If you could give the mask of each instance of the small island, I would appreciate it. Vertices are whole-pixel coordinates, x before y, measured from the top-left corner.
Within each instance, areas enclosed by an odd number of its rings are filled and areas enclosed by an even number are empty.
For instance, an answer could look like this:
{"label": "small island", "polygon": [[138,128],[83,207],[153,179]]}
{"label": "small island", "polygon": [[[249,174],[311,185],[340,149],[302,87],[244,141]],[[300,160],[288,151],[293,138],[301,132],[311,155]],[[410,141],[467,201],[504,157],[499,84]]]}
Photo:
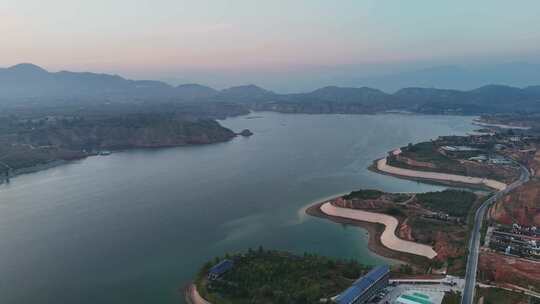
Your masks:
{"label": "small island", "polygon": [[244,137],[249,137],[253,135],[253,134],[249,129],[245,129],[243,130],[239,133],[237,134]]}

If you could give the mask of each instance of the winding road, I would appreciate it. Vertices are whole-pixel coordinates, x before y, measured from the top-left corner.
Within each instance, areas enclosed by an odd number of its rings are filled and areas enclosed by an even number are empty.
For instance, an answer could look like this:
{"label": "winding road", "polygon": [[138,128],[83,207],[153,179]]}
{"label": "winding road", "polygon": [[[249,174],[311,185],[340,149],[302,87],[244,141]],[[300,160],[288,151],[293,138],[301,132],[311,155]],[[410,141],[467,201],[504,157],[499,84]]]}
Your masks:
{"label": "winding road", "polygon": [[519,179],[496,193],[484,202],[477,210],[475,214],[474,225],[469,243],[469,253],[467,261],[465,280],[465,285],[461,302],[463,304],[472,304],[474,300],[478,262],[480,242],[480,232],[486,212],[491,205],[493,203],[506,194],[529,180],[530,176],[529,170],[525,167],[519,164],[521,172]]}

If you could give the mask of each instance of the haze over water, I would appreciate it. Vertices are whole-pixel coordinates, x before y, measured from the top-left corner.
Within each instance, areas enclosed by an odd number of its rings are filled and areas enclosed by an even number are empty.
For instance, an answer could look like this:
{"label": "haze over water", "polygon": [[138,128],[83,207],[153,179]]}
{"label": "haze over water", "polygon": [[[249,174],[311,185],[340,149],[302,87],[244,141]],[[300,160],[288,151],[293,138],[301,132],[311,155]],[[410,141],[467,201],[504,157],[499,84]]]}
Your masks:
{"label": "haze over water", "polygon": [[384,156],[389,149],[442,135],[463,134],[474,129],[469,117],[399,115],[288,115],[272,113],[255,113],[249,116],[227,119],[221,123],[236,131],[249,127],[255,135],[216,145],[121,152],[105,157],[93,157],[37,173],[16,177],[8,184],[0,185],[0,303],[176,303],[183,302],[180,288],[186,285],[205,261],[229,251],[245,250],[259,246],[292,251],[299,253],[306,251],[342,258],[357,258],[361,263],[372,264],[383,263],[384,259],[375,256],[367,250],[367,237],[364,230],[304,216],[303,207],[322,198],[362,188],[374,188],[390,191],[428,191],[442,188],[376,174],[366,170],[373,159]]}

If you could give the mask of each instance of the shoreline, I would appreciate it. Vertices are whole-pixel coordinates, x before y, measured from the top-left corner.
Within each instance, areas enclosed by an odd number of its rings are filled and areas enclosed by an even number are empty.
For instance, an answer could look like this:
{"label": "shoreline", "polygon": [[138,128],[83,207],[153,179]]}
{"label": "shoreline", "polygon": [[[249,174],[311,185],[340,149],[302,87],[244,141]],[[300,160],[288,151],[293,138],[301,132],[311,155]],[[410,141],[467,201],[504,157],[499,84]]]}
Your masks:
{"label": "shoreline", "polygon": [[[439,116],[438,114],[426,114],[411,112],[412,113],[393,112],[359,113],[288,113],[266,110],[264,111],[250,110],[249,113],[229,116],[222,118],[216,118],[215,120],[219,122],[224,121],[230,118],[243,117],[249,118],[249,115],[260,113],[270,113],[298,115],[368,115],[413,115],[426,116],[435,115]],[[86,159],[92,156],[99,156],[95,153],[87,153],[89,154],[69,160],[58,159],[50,161],[49,163],[28,167],[20,168],[9,178],[11,179],[21,175],[35,173],[59,166]],[[235,135],[229,139],[206,143],[198,144],[163,145],[155,146],[148,146],[114,149],[110,149],[111,152],[115,153],[140,150],[156,150],[183,147],[193,147],[227,143],[242,135],[231,130]],[[0,177],[0,185],[6,183],[6,179]],[[441,116],[469,116],[467,115],[452,115],[442,114]],[[222,126],[230,130],[227,126]],[[377,172],[383,174],[385,173]]]}
{"label": "shoreline", "polygon": [[506,129],[525,130],[530,130],[531,128],[532,127],[524,126],[519,126],[504,124],[496,123],[492,123],[480,120],[481,119],[475,119],[477,120],[473,120],[472,124],[475,125],[485,127],[494,127],[502,129]]}
{"label": "shoreline", "polygon": [[384,228],[379,238],[381,243],[387,248],[394,251],[416,255],[425,257],[431,260],[437,256],[437,252],[435,252],[431,246],[424,244],[399,238],[395,233],[399,225],[399,220],[392,216],[383,213],[364,211],[366,210],[337,207],[330,202],[326,202],[319,206],[320,211],[328,216],[348,219],[352,220],[378,224],[382,224]]}
{"label": "shoreline", "polygon": [[[387,165],[386,161],[386,157],[372,161],[374,162],[367,169],[376,173],[390,176],[424,183],[454,187],[460,187],[493,191],[494,190],[500,191],[508,186],[504,183],[483,178],[479,178],[464,176],[435,172],[428,172],[399,168]],[[424,265],[430,262],[436,255],[431,258],[424,256],[397,250],[390,248],[383,243],[383,235],[387,226],[381,223],[366,221],[349,217],[335,216],[325,213],[321,208],[331,200],[330,199],[313,204],[305,210],[306,214],[316,217],[328,219],[336,223],[357,226],[366,229],[369,235],[368,246],[369,250],[380,256],[405,262],[416,265]],[[400,153],[399,149],[391,152],[393,153]],[[394,237],[399,239],[393,230]],[[424,244],[416,243],[414,244],[429,246]]]}
{"label": "shoreline", "polygon": [[[22,175],[35,173],[48,170],[49,169],[73,163],[78,161],[82,161],[87,159],[91,157],[102,156],[110,156],[108,155],[101,155],[98,153],[89,153],[82,156],[67,160],[63,159],[59,159],[53,160],[47,163],[26,167],[15,169],[12,174],[9,178],[10,180]],[[110,150],[112,154],[135,151],[156,151],[164,149],[184,148],[193,147],[200,147],[204,146],[228,143],[229,142],[240,136],[241,135],[236,135],[229,140],[223,141],[218,141],[209,143],[197,144],[175,145],[150,146],[146,147],[138,147],[118,149],[112,149]],[[0,178],[0,186],[8,181],[4,178]]]}
{"label": "shoreline", "polygon": [[[399,178],[410,179],[420,181],[430,181],[435,183],[439,183],[451,185],[453,184],[470,186],[484,188],[488,188],[491,190],[495,190],[499,191],[503,190],[508,186],[505,183],[485,178],[474,177],[436,172],[434,171],[420,171],[395,167],[387,164],[386,157],[374,161],[370,169],[374,169],[377,173],[381,173]],[[392,153],[400,153],[395,151]]]}
{"label": "shoreline", "polygon": [[[36,165],[34,166],[22,168],[15,170],[9,178],[10,180],[23,175],[35,173],[43,171],[64,165],[69,164],[73,162],[85,159],[87,157],[82,157],[84,158],[69,160],[55,160],[48,163]],[[8,179],[2,178],[0,181],[0,185],[8,183]]]}
{"label": "shoreline", "polygon": [[211,303],[204,299],[199,293],[196,287],[196,283],[190,283],[184,290],[184,297],[187,304],[211,304]]}
{"label": "shoreline", "polygon": [[391,215],[375,212],[367,211],[360,209],[345,208],[336,206],[330,202],[326,202],[320,206],[321,213],[322,212],[329,216],[377,224],[381,224],[385,227],[380,237],[380,240],[383,245],[391,250],[425,257],[431,260],[437,256],[437,252],[429,245],[402,239],[396,235],[396,231],[399,226],[399,220]]}
{"label": "shoreline", "polygon": [[432,179],[416,177],[398,175],[382,171],[378,169],[376,164],[379,159],[373,161],[372,165],[368,166],[368,170],[375,173],[388,176],[405,180],[413,181],[430,185],[439,186],[453,187],[458,188],[465,188],[473,190],[489,191],[490,192],[494,190],[482,184],[476,184],[462,183],[454,181],[449,181]]}
{"label": "shoreline", "polygon": [[311,216],[329,220],[339,224],[349,225],[364,228],[368,233],[368,249],[372,252],[379,256],[400,262],[410,263],[416,265],[425,265],[430,263],[430,259],[426,257],[413,254],[394,250],[385,246],[381,241],[381,237],[386,228],[384,224],[351,219],[347,218],[331,216],[323,212],[321,208],[327,201],[319,202],[312,205],[306,209],[306,214]]}

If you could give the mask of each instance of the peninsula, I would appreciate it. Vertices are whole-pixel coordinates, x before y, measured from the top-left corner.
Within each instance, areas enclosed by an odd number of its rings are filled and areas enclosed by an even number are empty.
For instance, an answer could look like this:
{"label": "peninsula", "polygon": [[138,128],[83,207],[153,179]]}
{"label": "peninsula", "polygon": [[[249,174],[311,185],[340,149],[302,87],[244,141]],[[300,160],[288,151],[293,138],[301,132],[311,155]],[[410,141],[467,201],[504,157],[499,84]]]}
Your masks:
{"label": "peninsula", "polygon": [[[381,255],[426,266],[426,259],[448,264],[448,256],[446,251],[449,247],[464,246],[468,229],[466,225],[485,194],[478,194],[447,191],[430,195],[429,199],[431,210],[421,207],[427,203],[419,198],[426,198],[426,194],[413,194],[403,204],[396,201],[394,195],[374,190],[359,190],[348,195],[317,204],[308,209],[309,214],[328,218],[337,222],[357,224],[367,228],[371,233],[370,248]],[[495,191],[500,191],[519,176],[519,170],[513,161],[497,151],[499,146],[510,141],[508,137],[496,137],[489,135],[469,136],[444,136],[432,141],[409,145],[392,151],[386,157],[375,161],[371,169],[377,172],[402,178]],[[439,234],[448,232],[448,227],[457,224],[455,232],[460,234],[460,243],[451,246],[434,243],[435,236],[423,244],[414,242],[417,238],[413,238],[415,228],[411,223],[417,223],[416,233],[424,234],[429,230]],[[450,204],[461,209],[457,216],[454,210],[447,209]],[[432,223],[418,224],[420,219],[430,218]],[[464,201],[455,201],[453,195]],[[451,258],[464,255],[463,252]],[[413,258],[412,256],[422,257],[423,259]]]}
{"label": "peninsula", "polygon": [[[401,178],[453,186],[485,190],[480,192],[449,190],[437,193],[391,194],[373,190],[361,190],[311,206],[306,212],[312,215],[327,218],[339,223],[357,225],[368,229],[370,235],[369,248],[377,254],[407,262],[418,273],[441,273],[465,276],[466,288],[462,303],[470,303],[475,293],[474,287],[477,281],[475,274],[480,267],[479,279],[486,284],[476,292],[478,297],[486,299],[493,298],[495,294],[506,292],[509,297],[516,297],[515,290],[538,298],[538,272],[529,269],[536,269],[540,257],[538,226],[538,211],[533,200],[538,196],[537,179],[529,180],[529,171],[536,175],[538,164],[538,149],[540,141],[537,131],[538,118],[526,116],[524,121],[534,122],[527,125],[522,123],[519,115],[482,118],[474,122],[486,128],[468,136],[442,136],[432,141],[409,145],[389,152],[387,156],[375,161],[370,169],[376,172]],[[469,239],[480,239],[480,249],[475,241],[471,241],[469,251],[478,252],[475,257],[464,250]],[[401,201],[395,199],[397,195],[410,195]],[[487,221],[481,216],[489,209]]]}
{"label": "peninsula", "polygon": [[369,243],[370,250],[382,256],[406,262],[412,265],[417,273],[424,273],[430,269],[434,273],[447,273],[457,275],[464,273],[465,246],[468,228],[467,224],[471,214],[482,200],[483,195],[461,190],[447,190],[438,192],[422,193],[388,193],[376,190],[365,189],[351,192],[350,194],[334,198],[311,206],[306,212],[310,215],[328,219],[338,223],[360,226],[368,230],[370,236]]}
{"label": "peninsula", "polygon": [[[0,182],[21,173],[34,171],[93,155],[108,155],[112,151],[142,148],[158,148],[218,143],[228,141],[237,136],[249,136],[253,133],[247,129],[238,134],[222,126],[215,118],[221,118],[210,105],[199,105],[194,108],[185,105],[179,106],[163,105],[162,107],[126,106],[117,106],[108,111],[96,108],[82,109],[37,109],[30,113],[13,111],[0,116]],[[215,106],[222,115],[231,115],[246,114],[234,107],[230,109],[225,104]]]}

